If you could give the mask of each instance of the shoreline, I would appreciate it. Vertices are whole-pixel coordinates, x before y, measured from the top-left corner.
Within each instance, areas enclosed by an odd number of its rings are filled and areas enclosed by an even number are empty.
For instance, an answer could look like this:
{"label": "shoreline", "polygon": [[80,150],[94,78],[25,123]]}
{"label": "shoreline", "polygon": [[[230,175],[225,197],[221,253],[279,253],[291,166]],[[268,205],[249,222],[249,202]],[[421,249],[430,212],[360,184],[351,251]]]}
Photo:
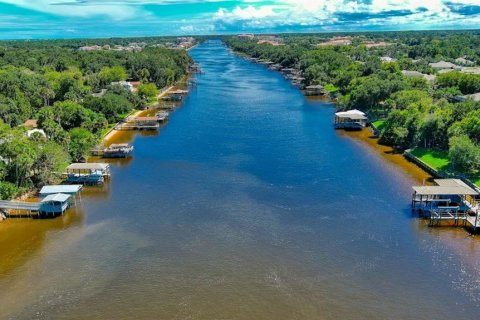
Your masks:
{"label": "shoreline", "polygon": [[423,184],[428,184],[435,177],[415,163],[406,158],[403,153],[397,153],[393,147],[383,145],[378,142],[378,139],[369,128],[365,128],[360,131],[346,131],[338,133],[341,135],[349,138],[360,144],[364,147],[367,148],[378,155],[379,157],[401,169],[405,173],[413,178]]}
{"label": "shoreline", "polygon": [[[375,150],[390,154],[393,158],[394,155],[403,158],[404,162],[398,159],[394,162],[398,163],[403,162],[409,163],[415,167],[415,170],[409,169],[409,174],[413,172],[416,176],[418,169],[428,175],[428,179],[432,180],[435,178],[441,178],[442,174],[418,158],[409,153],[410,150],[406,150],[401,153],[396,153],[393,147],[381,145],[378,138],[378,132],[371,122],[372,133],[372,137],[362,137],[360,140],[369,145]],[[233,54],[252,63],[265,66],[270,70],[280,74],[289,82],[302,93],[305,98],[310,99],[325,99],[332,103],[337,103],[337,97],[332,97],[328,92],[321,95],[307,95],[305,91],[296,86],[289,78],[285,77],[285,74],[279,70],[270,68],[261,61],[256,59],[245,53],[234,50],[230,48]],[[480,185],[475,184],[471,179],[458,177],[459,178],[471,186],[480,189]],[[371,140],[375,141],[372,143],[369,141]],[[363,130],[368,130],[368,127]]]}
{"label": "shoreline", "polygon": [[[150,108],[158,104],[160,99],[170,93],[174,89],[178,86],[186,82],[189,76],[188,74],[183,77],[175,84],[161,89],[156,98],[156,102],[146,106],[146,109],[142,110],[133,110],[122,120],[125,120],[130,117],[139,117],[150,112],[151,110]],[[123,132],[120,130],[116,130],[115,127],[121,123],[121,121],[115,124],[107,133],[105,133],[98,145],[103,147],[107,147],[108,145],[112,144],[114,139]],[[39,199],[38,197],[39,188],[34,188],[12,199],[11,201],[23,201],[27,202]],[[86,162],[98,161],[98,157],[90,155],[86,158]]]}
{"label": "shoreline", "polygon": [[[171,85],[160,90],[159,94],[157,94],[156,98],[156,102],[146,106],[146,109],[142,110],[134,110],[126,116],[123,120],[123,121],[131,117],[136,118],[151,110],[149,108],[157,104],[158,104],[159,99],[160,99],[165,96],[175,88],[175,85]],[[101,140],[100,145],[105,147],[122,131],[115,129],[122,121],[121,121],[117,123],[116,122],[115,126],[104,135]]]}

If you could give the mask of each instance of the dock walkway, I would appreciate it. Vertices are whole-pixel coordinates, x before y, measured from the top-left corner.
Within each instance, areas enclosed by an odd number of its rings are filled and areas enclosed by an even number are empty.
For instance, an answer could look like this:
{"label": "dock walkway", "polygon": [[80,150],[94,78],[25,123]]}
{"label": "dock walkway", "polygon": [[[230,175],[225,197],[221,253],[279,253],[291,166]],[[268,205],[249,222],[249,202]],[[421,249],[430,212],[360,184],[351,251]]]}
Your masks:
{"label": "dock walkway", "polygon": [[1,200],[0,203],[0,210],[14,210],[35,211],[39,211],[41,206],[41,203],[26,202],[16,201],[9,201]]}

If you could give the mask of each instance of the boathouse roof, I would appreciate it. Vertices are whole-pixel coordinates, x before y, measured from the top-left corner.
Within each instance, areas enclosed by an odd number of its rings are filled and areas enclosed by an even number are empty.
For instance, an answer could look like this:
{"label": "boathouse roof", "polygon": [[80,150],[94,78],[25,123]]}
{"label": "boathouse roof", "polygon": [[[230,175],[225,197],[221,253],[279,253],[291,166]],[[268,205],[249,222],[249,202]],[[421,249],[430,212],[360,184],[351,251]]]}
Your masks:
{"label": "boathouse roof", "polygon": [[51,202],[59,202],[63,203],[67,201],[71,196],[67,194],[64,194],[61,193],[57,194],[53,194],[46,197],[41,201],[42,203]]}
{"label": "boathouse roof", "polygon": [[127,143],[120,143],[116,144],[111,144],[108,148],[114,149],[115,148],[125,148],[131,146]]}
{"label": "boathouse roof", "polygon": [[50,186],[45,186],[41,189],[39,193],[41,196],[45,196],[49,195],[62,193],[63,194],[76,194],[81,190],[83,186],[81,185],[48,185]]}
{"label": "boathouse roof", "polygon": [[174,90],[176,91],[172,91],[169,93],[174,94],[180,95],[184,94],[188,94],[188,91],[186,90]]}
{"label": "boathouse roof", "polygon": [[413,189],[417,195],[479,195],[480,193],[475,190],[459,179],[438,179],[434,180],[437,184],[436,186],[414,186]]}
{"label": "boathouse roof", "polygon": [[367,118],[364,112],[361,111],[356,109],[351,110],[342,112],[338,112],[334,115],[339,118],[344,118],[360,120],[364,119],[366,120]]}
{"label": "boathouse roof", "polygon": [[145,117],[137,117],[132,120],[135,121],[156,121],[157,119],[157,118],[153,116],[147,117],[147,116]]}
{"label": "boathouse roof", "polygon": [[67,170],[106,170],[109,166],[109,164],[103,163],[73,163],[67,167]]}

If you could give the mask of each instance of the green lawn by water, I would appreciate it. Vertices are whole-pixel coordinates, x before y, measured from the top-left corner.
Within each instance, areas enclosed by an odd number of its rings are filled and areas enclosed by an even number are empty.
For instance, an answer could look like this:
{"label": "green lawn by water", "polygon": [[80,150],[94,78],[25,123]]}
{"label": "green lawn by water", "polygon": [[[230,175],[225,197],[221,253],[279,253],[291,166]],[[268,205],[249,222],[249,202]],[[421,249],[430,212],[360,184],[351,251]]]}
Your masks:
{"label": "green lawn by water", "polygon": [[377,120],[373,122],[373,124],[377,130],[382,131],[385,126],[385,120],[379,119],[381,120]]}
{"label": "green lawn by water", "polygon": [[477,186],[480,187],[480,176],[476,176],[478,177],[472,178],[472,182]]}
{"label": "green lawn by water", "polygon": [[411,151],[412,154],[430,166],[437,170],[443,170],[447,169],[450,163],[448,157],[448,152],[444,151],[440,151],[424,148],[419,147],[412,150]]}
{"label": "green lawn by water", "polygon": [[[411,154],[412,154],[430,166],[437,170],[442,171],[446,171],[450,169],[449,167],[450,163],[448,157],[448,151],[440,151],[424,148],[418,148],[411,150]],[[474,175],[476,176],[470,177],[470,181],[472,181],[475,185],[480,186],[480,175]]]}

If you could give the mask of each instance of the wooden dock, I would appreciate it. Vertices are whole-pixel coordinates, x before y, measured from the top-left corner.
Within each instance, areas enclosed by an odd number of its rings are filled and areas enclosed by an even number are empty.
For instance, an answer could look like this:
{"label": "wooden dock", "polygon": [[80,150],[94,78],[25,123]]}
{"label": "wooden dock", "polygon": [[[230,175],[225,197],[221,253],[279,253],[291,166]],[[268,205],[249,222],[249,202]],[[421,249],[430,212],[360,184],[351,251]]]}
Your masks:
{"label": "wooden dock", "polygon": [[158,130],[159,128],[160,127],[156,117],[133,117],[129,118],[123,123],[118,124],[115,128],[117,130]]}

